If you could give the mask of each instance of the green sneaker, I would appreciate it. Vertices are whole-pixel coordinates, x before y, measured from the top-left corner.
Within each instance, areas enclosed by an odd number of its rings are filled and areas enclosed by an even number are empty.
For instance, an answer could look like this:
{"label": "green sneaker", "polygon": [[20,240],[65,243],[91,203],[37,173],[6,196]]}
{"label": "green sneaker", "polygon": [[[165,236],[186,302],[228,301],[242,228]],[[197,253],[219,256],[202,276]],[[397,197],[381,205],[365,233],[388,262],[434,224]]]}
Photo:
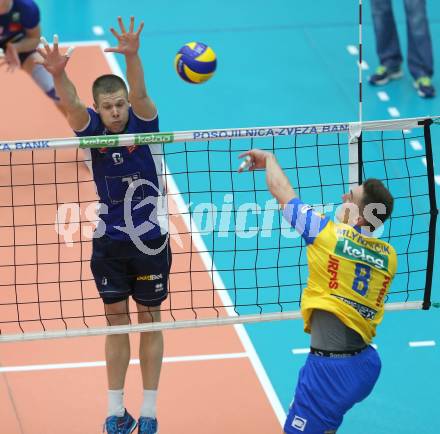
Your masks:
{"label": "green sneaker", "polygon": [[396,69],[390,69],[380,64],[377,68],[374,74],[369,77],[369,83],[373,85],[383,85],[387,84],[390,80],[394,79],[398,79],[403,76],[403,72],[400,66]]}
{"label": "green sneaker", "polygon": [[435,95],[435,89],[433,85],[432,86],[432,81],[430,77],[426,76],[422,76],[417,79],[414,83],[414,85],[417,90],[419,96],[423,98],[433,98]]}

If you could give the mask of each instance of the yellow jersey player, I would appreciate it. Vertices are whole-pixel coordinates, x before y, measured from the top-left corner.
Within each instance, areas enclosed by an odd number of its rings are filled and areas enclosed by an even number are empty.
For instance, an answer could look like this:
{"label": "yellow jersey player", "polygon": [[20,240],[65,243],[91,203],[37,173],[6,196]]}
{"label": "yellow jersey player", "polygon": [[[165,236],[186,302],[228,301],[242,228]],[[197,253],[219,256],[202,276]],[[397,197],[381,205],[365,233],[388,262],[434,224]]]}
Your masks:
{"label": "yellow jersey player", "polygon": [[[371,235],[390,216],[393,206],[393,197],[380,180],[370,178],[343,196],[343,204],[339,211],[337,223],[318,213],[299,199],[273,154],[259,150],[250,150],[240,157],[246,157],[249,170],[266,169],[266,179],[269,190],[284,208],[284,216],[301,235],[306,242],[309,273],[308,281],[301,300],[301,310],[304,321],[304,330],[311,335],[311,350],[306,362],[300,372],[293,403],[290,408],[284,427],[285,434],[334,434],[341,424],[345,413],[355,404],[366,398],[371,392],[379,376],[381,364],[378,354],[370,344],[375,334],[376,326],[382,321],[384,310],[384,299],[397,269],[397,254],[391,245]],[[247,168],[241,165],[239,171]]]}

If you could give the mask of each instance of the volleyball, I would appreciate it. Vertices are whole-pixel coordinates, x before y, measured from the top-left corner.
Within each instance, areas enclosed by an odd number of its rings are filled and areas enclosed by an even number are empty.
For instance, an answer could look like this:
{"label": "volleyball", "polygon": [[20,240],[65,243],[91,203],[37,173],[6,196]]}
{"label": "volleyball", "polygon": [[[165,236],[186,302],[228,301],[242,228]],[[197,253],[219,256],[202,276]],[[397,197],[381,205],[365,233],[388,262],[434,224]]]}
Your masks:
{"label": "volleyball", "polygon": [[194,84],[200,84],[210,79],[214,74],[217,64],[216,54],[210,47],[205,44],[198,42],[189,42],[180,49],[176,55],[174,63],[177,72],[180,77],[187,82]]}

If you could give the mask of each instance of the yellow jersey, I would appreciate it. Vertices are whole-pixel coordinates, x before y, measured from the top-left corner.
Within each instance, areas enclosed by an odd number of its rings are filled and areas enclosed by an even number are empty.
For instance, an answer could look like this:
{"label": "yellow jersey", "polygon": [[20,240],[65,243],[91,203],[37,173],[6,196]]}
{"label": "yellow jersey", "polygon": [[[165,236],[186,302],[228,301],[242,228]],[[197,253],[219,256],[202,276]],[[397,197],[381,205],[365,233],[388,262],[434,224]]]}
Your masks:
{"label": "yellow jersey", "polygon": [[340,223],[335,223],[327,217],[318,213],[296,197],[285,207],[284,216],[301,235],[306,242],[309,277],[301,299],[301,310],[304,321],[304,330],[310,334],[313,309],[318,309],[328,311],[334,314],[346,325],[361,335],[366,344],[370,343],[375,334],[376,327],[382,320],[384,312],[384,300],[397,269],[397,256],[395,250],[389,243],[362,233],[359,228]]}

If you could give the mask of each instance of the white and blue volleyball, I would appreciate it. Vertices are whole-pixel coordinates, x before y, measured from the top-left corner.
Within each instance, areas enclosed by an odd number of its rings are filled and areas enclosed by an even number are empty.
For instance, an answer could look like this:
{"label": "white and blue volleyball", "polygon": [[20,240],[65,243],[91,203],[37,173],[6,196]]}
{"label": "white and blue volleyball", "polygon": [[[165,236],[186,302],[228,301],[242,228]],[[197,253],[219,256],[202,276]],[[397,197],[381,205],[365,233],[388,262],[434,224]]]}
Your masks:
{"label": "white and blue volleyball", "polygon": [[217,64],[216,54],[210,47],[205,44],[198,42],[189,42],[182,47],[178,52],[175,58],[175,67],[178,74],[184,81],[194,84],[200,84],[210,79],[214,74]]}

